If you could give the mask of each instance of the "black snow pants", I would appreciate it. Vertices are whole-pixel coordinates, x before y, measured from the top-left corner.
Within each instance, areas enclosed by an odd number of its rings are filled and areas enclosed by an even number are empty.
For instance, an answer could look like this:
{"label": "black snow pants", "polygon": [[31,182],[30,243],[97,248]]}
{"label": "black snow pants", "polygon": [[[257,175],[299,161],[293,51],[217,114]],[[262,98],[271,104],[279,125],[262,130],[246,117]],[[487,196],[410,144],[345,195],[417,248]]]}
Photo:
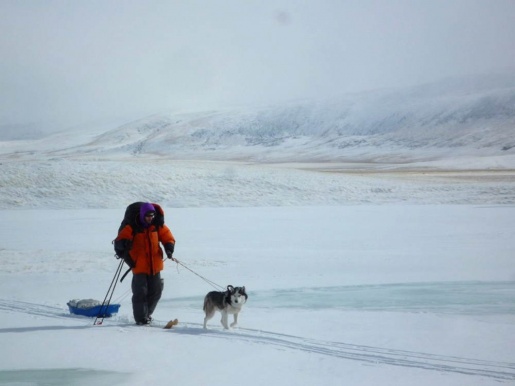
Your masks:
{"label": "black snow pants", "polygon": [[136,323],[140,322],[144,322],[150,318],[156,307],[158,302],[161,297],[164,285],[162,278],[161,280],[160,272],[155,275],[137,274],[133,274],[132,285],[132,291],[133,295],[132,297],[133,313]]}

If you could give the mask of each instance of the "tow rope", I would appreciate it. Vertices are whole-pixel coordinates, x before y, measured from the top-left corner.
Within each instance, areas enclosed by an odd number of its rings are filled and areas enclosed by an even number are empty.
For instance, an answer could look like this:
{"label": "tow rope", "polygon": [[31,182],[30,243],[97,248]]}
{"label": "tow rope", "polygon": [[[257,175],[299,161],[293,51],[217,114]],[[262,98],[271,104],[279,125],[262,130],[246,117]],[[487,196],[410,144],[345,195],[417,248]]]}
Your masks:
{"label": "tow rope", "polygon": [[173,258],[173,262],[174,260],[177,264],[177,270],[179,273],[178,266],[179,265],[180,265],[200,278],[213,287],[218,290],[223,290],[226,288],[210,280],[194,271],[190,268],[177,259],[175,258]]}

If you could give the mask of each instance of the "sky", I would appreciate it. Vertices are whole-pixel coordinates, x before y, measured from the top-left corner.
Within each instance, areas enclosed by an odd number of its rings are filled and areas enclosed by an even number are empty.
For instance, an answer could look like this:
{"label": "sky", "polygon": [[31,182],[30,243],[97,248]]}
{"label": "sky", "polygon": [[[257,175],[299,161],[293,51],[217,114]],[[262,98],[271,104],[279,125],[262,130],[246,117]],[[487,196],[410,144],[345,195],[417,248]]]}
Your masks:
{"label": "sky", "polygon": [[108,118],[138,117],[161,111],[197,110],[254,104],[269,104],[305,98],[322,98],[374,89],[411,86],[449,77],[515,70],[515,0],[394,0],[390,1],[372,0],[224,0],[216,1],[98,0],[78,1],[0,0],[0,128],[29,125],[52,129]]}

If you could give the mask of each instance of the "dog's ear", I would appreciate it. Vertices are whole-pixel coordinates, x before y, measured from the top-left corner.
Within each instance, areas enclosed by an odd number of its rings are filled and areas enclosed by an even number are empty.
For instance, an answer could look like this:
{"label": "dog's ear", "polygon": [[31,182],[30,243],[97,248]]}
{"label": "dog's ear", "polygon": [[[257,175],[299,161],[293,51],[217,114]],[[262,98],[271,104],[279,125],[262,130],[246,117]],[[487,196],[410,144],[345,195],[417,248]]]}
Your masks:
{"label": "dog's ear", "polygon": [[234,287],[232,285],[228,285],[227,288],[227,289],[230,293],[234,293]]}

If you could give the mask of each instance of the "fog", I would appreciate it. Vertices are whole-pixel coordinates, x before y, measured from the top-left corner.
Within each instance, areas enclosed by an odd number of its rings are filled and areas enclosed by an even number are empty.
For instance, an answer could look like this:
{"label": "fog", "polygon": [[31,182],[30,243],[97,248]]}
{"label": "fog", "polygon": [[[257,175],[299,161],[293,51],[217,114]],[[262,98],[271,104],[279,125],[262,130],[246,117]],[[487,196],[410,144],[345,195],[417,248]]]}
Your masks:
{"label": "fog", "polygon": [[108,119],[125,120],[160,111],[197,110],[252,104],[269,104],[305,98],[322,98],[374,89],[411,86],[448,77],[515,70],[515,2],[511,0],[442,0],[424,1],[340,0],[210,1],[62,1],[0,0],[0,128],[27,127],[41,129],[57,129]]}

